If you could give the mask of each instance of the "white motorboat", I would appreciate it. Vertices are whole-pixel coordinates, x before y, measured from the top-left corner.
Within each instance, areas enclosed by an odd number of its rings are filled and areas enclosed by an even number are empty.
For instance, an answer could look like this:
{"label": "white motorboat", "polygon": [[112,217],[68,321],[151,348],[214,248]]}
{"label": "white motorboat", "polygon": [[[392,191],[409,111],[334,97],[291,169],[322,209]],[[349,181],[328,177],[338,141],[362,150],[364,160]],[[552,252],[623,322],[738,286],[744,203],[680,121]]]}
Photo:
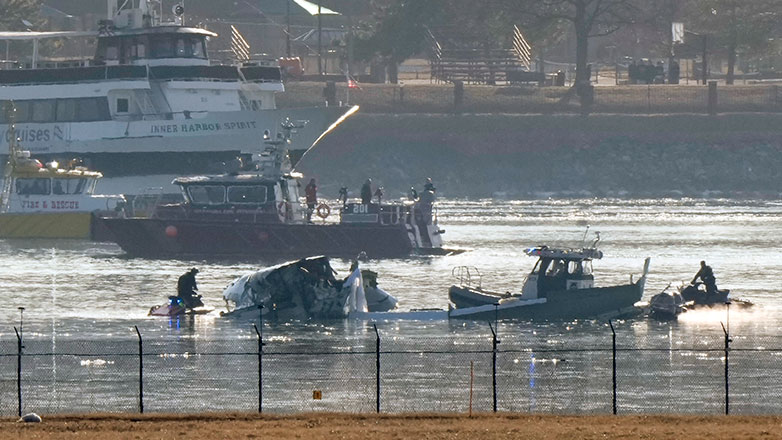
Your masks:
{"label": "white motorboat", "polygon": [[641,299],[649,267],[649,257],[645,261],[642,274],[637,281],[632,281],[628,284],[604,287],[595,287],[591,261],[602,258],[602,252],[596,248],[599,236],[591,246],[577,249],[559,248],[540,246],[525,250],[526,255],[539,258],[523,285],[520,294],[493,292],[465,281],[449,288],[449,297],[454,306],[450,313],[450,318],[487,320],[500,319],[546,319],[551,320],[589,318],[602,318],[632,314],[635,310],[634,304]]}

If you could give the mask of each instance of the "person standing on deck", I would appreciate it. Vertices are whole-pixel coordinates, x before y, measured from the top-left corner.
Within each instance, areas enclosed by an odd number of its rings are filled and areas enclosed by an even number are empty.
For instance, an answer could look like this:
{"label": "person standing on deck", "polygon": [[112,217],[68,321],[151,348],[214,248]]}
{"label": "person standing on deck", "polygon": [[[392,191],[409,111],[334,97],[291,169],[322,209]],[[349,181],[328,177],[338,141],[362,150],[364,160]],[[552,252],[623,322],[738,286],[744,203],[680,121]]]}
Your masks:
{"label": "person standing on deck", "polygon": [[362,204],[370,204],[373,195],[371,183],[372,185],[372,180],[368,178],[363,185],[361,189],[361,196]]}
{"label": "person standing on deck", "polygon": [[306,217],[308,223],[311,223],[311,218],[317,204],[317,190],[316,181],[313,177],[305,188],[305,193],[307,208],[307,212]]}

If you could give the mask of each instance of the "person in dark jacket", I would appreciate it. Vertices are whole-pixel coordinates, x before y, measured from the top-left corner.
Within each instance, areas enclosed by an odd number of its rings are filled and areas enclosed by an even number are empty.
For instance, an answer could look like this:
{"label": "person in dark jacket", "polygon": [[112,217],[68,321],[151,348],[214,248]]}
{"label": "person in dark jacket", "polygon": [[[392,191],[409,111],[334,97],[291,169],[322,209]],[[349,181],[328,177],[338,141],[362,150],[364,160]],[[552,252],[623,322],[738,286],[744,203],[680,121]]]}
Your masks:
{"label": "person in dark jacket", "polygon": [[372,181],[368,178],[363,185],[361,189],[361,196],[362,204],[370,204],[373,195],[372,186],[371,187]]}
{"label": "person in dark jacket", "polygon": [[307,222],[311,222],[312,214],[316,208],[317,202],[317,187],[316,182],[313,177],[305,188],[305,195],[307,207],[307,212],[306,214]]}
{"label": "person in dark jacket", "polygon": [[177,285],[177,294],[179,298],[181,298],[186,308],[191,308],[203,306],[200,295],[197,295],[197,286],[195,276],[200,271],[196,268],[192,268],[186,273],[179,277]]}
{"label": "person in dark jacket", "polygon": [[699,277],[707,289],[707,294],[715,294],[718,290],[716,284],[716,279],[714,275],[711,267],[707,265],[705,261],[701,261],[700,264],[701,265],[700,269],[696,274],[690,284],[695,284]]}

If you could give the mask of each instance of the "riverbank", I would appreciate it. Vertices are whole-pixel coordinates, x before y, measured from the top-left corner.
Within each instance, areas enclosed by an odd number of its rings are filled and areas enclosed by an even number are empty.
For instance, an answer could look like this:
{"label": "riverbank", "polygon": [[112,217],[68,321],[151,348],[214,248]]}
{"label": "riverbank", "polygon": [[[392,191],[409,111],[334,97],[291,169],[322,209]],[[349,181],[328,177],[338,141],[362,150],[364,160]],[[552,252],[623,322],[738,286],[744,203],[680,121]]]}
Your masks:
{"label": "riverbank", "polygon": [[766,113],[729,114],[714,116],[691,114],[669,115],[624,115],[606,114],[583,117],[577,115],[445,114],[371,114],[359,112],[322,140],[318,146],[305,156],[297,168],[308,176],[317,177],[322,196],[336,198],[339,187],[345,184],[355,195],[366,177],[371,177],[376,185],[383,186],[387,197],[395,198],[415,186],[420,190],[426,177],[432,177],[440,195],[451,197],[507,197],[518,198],[563,197],[706,197],[777,198],[782,191],[779,171],[782,165],[782,115]]}
{"label": "riverbank", "polygon": [[47,439],[96,439],[109,440],[130,439],[139,440],[169,438],[186,438],[190,440],[255,438],[294,439],[304,438],[315,439],[380,440],[406,438],[435,439],[506,439],[531,438],[545,440],[552,439],[603,439],[652,438],[660,440],[685,438],[689,440],[774,438],[782,422],[782,417],[776,416],[564,416],[506,414],[498,415],[483,414],[474,416],[429,414],[399,415],[306,414],[279,416],[246,414],[161,415],[100,415],[44,416],[43,423],[16,423],[14,419],[6,418],[0,419],[0,426],[5,438],[18,440]]}

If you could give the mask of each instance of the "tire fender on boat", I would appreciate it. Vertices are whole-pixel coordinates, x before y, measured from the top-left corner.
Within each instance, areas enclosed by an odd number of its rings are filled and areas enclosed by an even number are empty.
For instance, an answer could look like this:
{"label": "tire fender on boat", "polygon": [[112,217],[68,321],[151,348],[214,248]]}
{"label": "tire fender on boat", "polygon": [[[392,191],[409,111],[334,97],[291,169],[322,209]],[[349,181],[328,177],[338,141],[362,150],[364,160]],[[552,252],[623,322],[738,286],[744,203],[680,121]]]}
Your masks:
{"label": "tire fender on boat", "polygon": [[329,205],[325,204],[326,203],[321,203],[317,208],[316,210],[317,214],[320,218],[325,219],[330,215],[330,210],[331,212]]}

